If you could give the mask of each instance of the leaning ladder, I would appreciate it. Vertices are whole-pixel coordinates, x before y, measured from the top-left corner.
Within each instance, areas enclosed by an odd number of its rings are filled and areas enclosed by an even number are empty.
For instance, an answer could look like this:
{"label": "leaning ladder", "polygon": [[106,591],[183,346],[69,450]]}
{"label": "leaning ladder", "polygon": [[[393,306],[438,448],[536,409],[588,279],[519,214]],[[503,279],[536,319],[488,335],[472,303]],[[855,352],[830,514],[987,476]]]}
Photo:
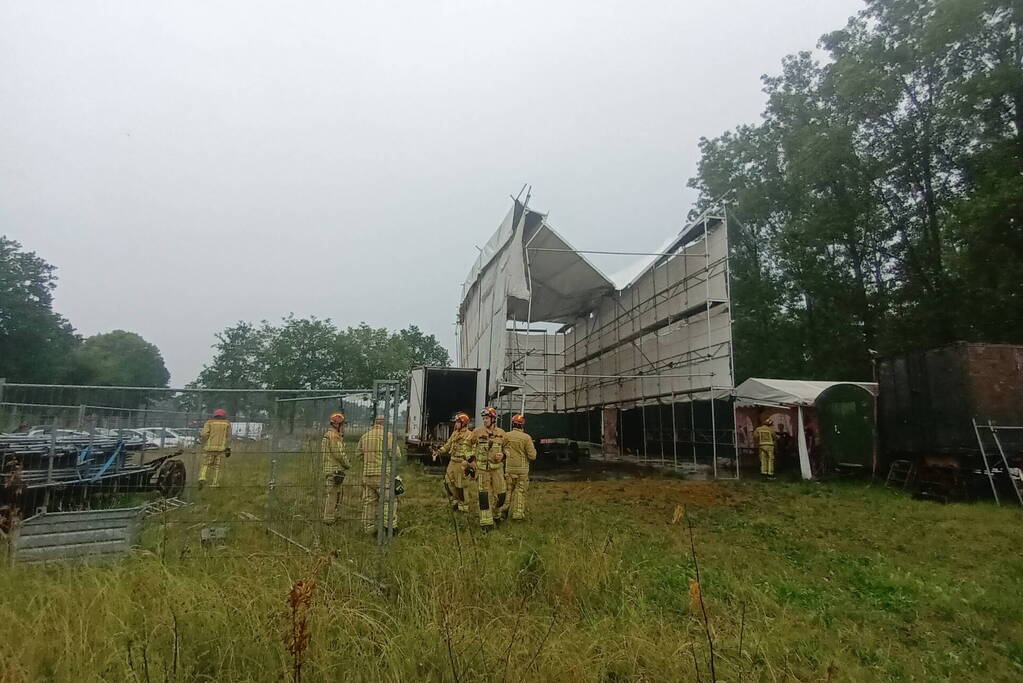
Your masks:
{"label": "leaning ladder", "polygon": [[973,425],[983,461],[985,473],[988,478],[996,503],[1000,505],[1000,501],[987,453],[981,433],[981,427],[990,431],[1000,458],[1004,472],[1010,483],[1019,503],[1023,507],[1023,492],[1020,487],[1020,482],[1012,476],[1010,465],[998,434],[998,429],[1007,429],[1003,426],[996,425],[989,419],[986,425],[978,425],[974,417]]}

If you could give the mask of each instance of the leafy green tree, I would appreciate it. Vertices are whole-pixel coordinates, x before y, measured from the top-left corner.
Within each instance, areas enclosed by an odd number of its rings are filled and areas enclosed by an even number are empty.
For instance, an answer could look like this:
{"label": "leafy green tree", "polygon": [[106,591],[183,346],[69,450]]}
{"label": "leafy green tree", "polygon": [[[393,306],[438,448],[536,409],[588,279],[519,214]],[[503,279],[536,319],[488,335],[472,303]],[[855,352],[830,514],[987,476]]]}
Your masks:
{"label": "leafy green tree", "polygon": [[24,251],[19,243],[0,235],[0,377],[6,377],[9,381],[32,382],[58,382],[63,380],[69,368],[68,357],[79,341],[70,323],[52,310],[53,292],[56,286],[55,268],[33,252]]}
{"label": "leafy green tree", "polygon": [[[235,388],[285,388],[308,389],[339,388],[371,388],[375,379],[403,379],[410,368],[419,365],[451,365],[447,352],[432,335],[426,335],[414,326],[395,332],[362,324],[340,331],[331,320],[289,316],[276,325],[263,321],[259,327],[242,321],[218,334],[214,357],[202,370],[196,382],[198,387]],[[230,396],[225,395],[221,400],[230,402]]]}
{"label": "leafy green tree", "polygon": [[100,334],[87,338],[75,352],[73,358],[75,383],[110,386],[166,387],[170,376],[159,349],[135,333],[119,330]]}
{"label": "leafy green tree", "polygon": [[763,79],[768,100],[762,121],[701,142],[702,159],[691,185],[699,190],[701,207],[724,203],[730,211],[737,381],[749,376],[870,378],[870,350],[889,352],[965,339],[1023,342],[1023,299],[1019,286],[1023,247],[1023,6],[1011,0],[871,0],[845,27],[823,37],[820,44],[830,58],[820,65],[805,52],[785,59],[780,74]]}

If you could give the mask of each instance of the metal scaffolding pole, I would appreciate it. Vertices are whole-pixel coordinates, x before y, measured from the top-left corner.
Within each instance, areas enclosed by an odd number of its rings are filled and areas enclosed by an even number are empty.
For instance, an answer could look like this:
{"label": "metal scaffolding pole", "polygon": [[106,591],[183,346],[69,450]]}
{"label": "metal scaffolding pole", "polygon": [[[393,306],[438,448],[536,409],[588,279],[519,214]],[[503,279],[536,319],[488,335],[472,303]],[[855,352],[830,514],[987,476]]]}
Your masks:
{"label": "metal scaffolding pole", "polygon": [[643,447],[643,454],[644,460],[648,458],[647,442],[648,432],[647,434],[646,411],[646,406],[644,403],[641,407],[641,421],[642,425]]}
{"label": "metal scaffolding pole", "polygon": [[[713,350],[711,312],[710,267],[709,236],[707,222],[705,217],[704,222],[704,236],[705,276],[707,335],[707,345],[709,350],[708,362],[713,362]],[[713,389],[710,393],[710,403],[712,454],[713,477],[718,478],[717,465],[717,454],[716,421]]]}
{"label": "metal scaffolding pole", "polygon": [[672,428],[672,433],[673,457],[674,469],[678,470],[677,431],[676,425],[675,404],[675,397],[672,393],[670,408],[671,408]]}

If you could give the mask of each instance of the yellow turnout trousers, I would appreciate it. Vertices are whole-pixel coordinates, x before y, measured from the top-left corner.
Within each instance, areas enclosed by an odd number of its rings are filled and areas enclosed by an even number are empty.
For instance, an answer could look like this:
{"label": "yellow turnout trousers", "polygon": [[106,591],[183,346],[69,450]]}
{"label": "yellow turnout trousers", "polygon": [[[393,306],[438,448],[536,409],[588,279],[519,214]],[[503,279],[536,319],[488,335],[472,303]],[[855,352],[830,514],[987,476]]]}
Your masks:
{"label": "yellow turnout trousers", "polygon": [[507,489],[508,504],[505,508],[510,508],[510,518],[516,520],[525,520],[526,497],[529,481],[529,472],[528,468],[524,469],[518,468],[507,468],[505,474]]}
{"label": "yellow turnout trousers", "polygon": [[[367,532],[375,532],[377,527],[380,493],[381,475],[376,475],[363,476],[362,487],[362,519],[363,529]],[[389,507],[390,501],[394,499],[394,486],[392,482],[389,486],[385,482],[384,494],[384,527],[391,527],[391,521]],[[393,520],[394,528],[398,527],[398,515],[397,504],[395,504]]]}
{"label": "yellow turnout trousers", "polygon": [[211,487],[218,487],[224,455],[224,451],[205,451],[203,462],[200,469],[199,476],[199,483],[205,483],[209,474],[213,480],[209,483]]}
{"label": "yellow turnout trousers", "polygon": [[503,468],[501,464],[491,464],[491,470],[477,469],[477,476],[478,496],[481,527],[491,527],[495,525],[494,509],[502,509],[505,504],[507,490]]}
{"label": "yellow turnout trousers", "polygon": [[336,521],[337,511],[341,504],[343,499],[343,484],[336,484],[333,473],[325,475],[325,488],[326,494],[323,515],[323,521],[330,523]]}
{"label": "yellow turnout trousers", "polygon": [[775,457],[774,446],[761,444],[758,448],[758,452],[761,470],[760,471],[762,475],[774,476],[774,461]]}
{"label": "yellow turnout trousers", "polygon": [[466,499],[466,493],[467,483],[464,471],[466,466],[466,462],[464,458],[452,457],[449,462],[446,469],[444,482],[451,507],[461,512],[468,512],[468,503]]}

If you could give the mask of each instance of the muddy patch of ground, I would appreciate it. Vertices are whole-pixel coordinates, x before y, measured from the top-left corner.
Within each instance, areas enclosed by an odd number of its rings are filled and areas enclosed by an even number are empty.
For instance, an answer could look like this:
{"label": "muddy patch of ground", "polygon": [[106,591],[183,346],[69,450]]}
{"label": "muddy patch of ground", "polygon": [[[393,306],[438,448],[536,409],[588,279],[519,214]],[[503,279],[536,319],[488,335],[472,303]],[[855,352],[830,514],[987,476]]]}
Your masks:
{"label": "muddy patch of ground", "polygon": [[700,508],[735,505],[749,498],[730,485],[710,481],[688,481],[664,478],[645,478],[614,481],[564,481],[546,482],[537,487],[537,492],[542,491],[542,495],[574,500],[581,504],[612,504],[632,507],[643,517],[669,521],[677,506]]}

